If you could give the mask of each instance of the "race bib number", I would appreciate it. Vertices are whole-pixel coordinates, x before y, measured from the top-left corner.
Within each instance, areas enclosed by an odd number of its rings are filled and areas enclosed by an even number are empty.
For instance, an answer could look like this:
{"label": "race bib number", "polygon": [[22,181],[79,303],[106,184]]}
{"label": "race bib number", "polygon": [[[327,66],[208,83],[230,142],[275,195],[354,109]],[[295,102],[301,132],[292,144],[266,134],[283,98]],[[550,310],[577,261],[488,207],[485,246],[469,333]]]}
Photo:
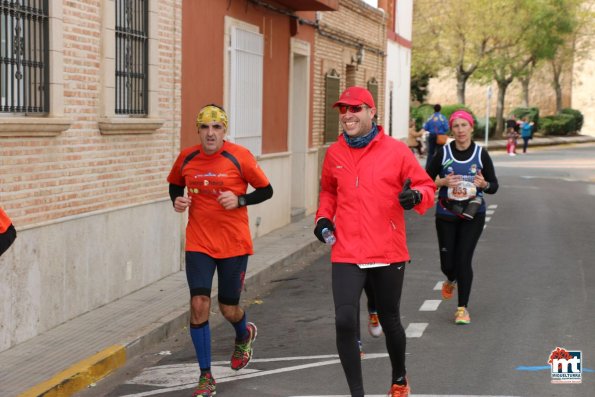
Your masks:
{"label": "race bib number", "polygon": [[471,199],[477,195],[477,188],[472,182],[468,181],[461,181],[454,187],[448,187],[448,198],[451,200],[462,201]]}

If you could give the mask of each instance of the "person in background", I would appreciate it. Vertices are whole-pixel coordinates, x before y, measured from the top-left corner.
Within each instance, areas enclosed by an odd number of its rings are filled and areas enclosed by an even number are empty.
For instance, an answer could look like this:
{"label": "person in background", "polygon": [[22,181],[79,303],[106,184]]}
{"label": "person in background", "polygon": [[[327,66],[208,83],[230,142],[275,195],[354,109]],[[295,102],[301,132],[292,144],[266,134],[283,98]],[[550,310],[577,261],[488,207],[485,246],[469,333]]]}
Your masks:
{"label": "person in background", "polygon": [[522,118],[522,122],[520,128],[521,133],[521,137],[523,140],[523,149],[522,153],[525,154],[527,153],[527,149],[528,145],[530,139],[532,139],[533,133],[534,124],[533,122],[529,122],[529,120],[527,116],[526,116]]}
{"label": "person in background", "polygon": [[471,321],[468,306],[473,278],[472,261],[475,248],[484,228],[486,207],[483,195],[496,193],[498,189],[498,182],[492,161],[487,151],[472,140],[474,121],[472,116],[465,111],[457,111],[450,116],[450,126],[454,140],[439,150],[427,169],[429,176],[436,181],[436,185],[439,189],[438,200],[436,206],[435,221],[439,247],[441,270],[447,278],[442,285],[442,296],[445,300],[452,299],[455,288],[458,288],[458,304],[454,320],[456,324],[467,324]]}
{"label": "person in background", "polygon": [[509,119],[506,123],[507,153],[511,156],[516,156],[516,150],[517,140],[519,136],[519,132],[520,124],[516,119],[516,115],[512,114]]}
{"label": "person in background", "polygon": [[424,134],[424,130],[423,129],[419,131],[416,130],[415,119],[410,119],[408,133],[407,144],[413,153],[416,149],[420,157],[422,157],[424,153],[423,154],[422,144],[421,140]]}
{"label": "person in background", "polygon": [[[366,279],[366,282],[364,286],[364,290],[367,301],[368,324],[367,328],[369,333],[373,338],[379,338],[382,334],[382,327],[379,320],[378,313],[376,306],[374,294],[372,285],[370,279]],[[359,330],[359,325],[358,328],[358,344],[360,351],[360,356],[363,357],[364,355],[362,339]],[[358,318],[358,324],[360,323],[359,316]],[[360,312],[358,309],[358,316]]]}
{"label": "person in background", "polygon": [[427,153],[426,168],[435,154],[437,149],[437,147],[442,146],[437,144],[438,135],[447,134],[449,129],[447,118],[441,113],[441,105],[437,103],[434,107],[434,112],[423,125],[423,130],[428,131],[427,146]]}
{"label": "person in background", "polygon": [[338,110],[343,134],[328,148],[323,162],[318,209],[315,218],[314,235],[324,243],[323,229],[334,231],[336,240],[331,249],[332,289],[335,311],[336,344],[351,396],[364,397],[364,389],[360,354],[358,347],[360,297],[366,282],[370,281],[379,318],[385,337],[392,368],[392,375],[389,397],[407,397],[410,392],[405,365],[406,337],[400,318],[400,301],[406,263],[410,258],[406,242],[404,211],[413,209],[421,215],[434,204],[435,185],[403,142],[388,137],[380,126],[373,122],[376,109],[372,94],[363,87],[353,86],[346,89],[334,105]]}
{"label": "person in background", "polygon": [[10,247],[15,240],[17,236],[16,230],[11,220],[0,206],[0,256]]}
{"label": "person in background", "polygon": [[[182,150],[175,162],[168,177],[170,195],[175,211],[180,213],[190,209],[186,233],[186,272],[190,295],[190,333],[201,372],[198,386],[193,396],[210,397],[216,395],[216,383],[211,372],[211,334],[208,321],[211,305],[211,291],[214,272],[218,273],[218,299],[220,311],[236,330],[235,346],[231,359],[231,369],[239,370],[247,366],[252,357],[254,341],[257,335],[257,327],[247,320],[247,315],[239,305],[249,255],[253,254],[253,245],[249,228],[247,206],[260,203],[272,197],[273,191],[268,179],[248,149],[225,140],[228,123],[227,115],[221,107],[209,104],[201,109],[196,120],[200,144]],[[248,184],[256,189],[246,195]],[[187,196],[183,195],[186,188]]]}

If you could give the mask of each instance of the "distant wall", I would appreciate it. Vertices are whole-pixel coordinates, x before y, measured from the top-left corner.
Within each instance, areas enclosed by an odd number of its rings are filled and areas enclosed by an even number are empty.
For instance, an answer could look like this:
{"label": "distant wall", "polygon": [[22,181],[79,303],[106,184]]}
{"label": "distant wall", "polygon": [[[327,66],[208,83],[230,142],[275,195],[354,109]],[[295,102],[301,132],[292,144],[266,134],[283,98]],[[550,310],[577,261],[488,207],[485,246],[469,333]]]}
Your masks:
{"label": "distant wall", "polygon": [[[540,115],[550,115],[555,113],[555,93],[551,85],[551,70],[547,68],[534,76],[530,85],[529,106],[540,108]],[[429,94],[426,100],[427,103],[454,104],[458,102],[456,88],[456,79],[445,74],[437,78],[431,78],[429,88]],[[475,83],[468,81],[465,94],[465,102],[477,116],[485,117],[486,109],[486,94],[488,86]],[[508,88],[506,92],[504,112],[505,117],[512,109],[522,106],[522,87],[520,82],[514,81]],[[572,82],[569,74],[562,76],[563,96],[563,107],[571,107]],[[498,86],[494,83],[492,87],[492,96],[490,110],[490,116],[495,116]]]}
{"label": "distant wall", "polygon": [[583,134],[595,136],[595,75],[593,71],[595,70],[595,48],[589,52],[589,54],[582,60],[575,63],[573,71],[572,92],[572,101],[573,107],[580,110],[584,116],[584,122],[582,132]]}

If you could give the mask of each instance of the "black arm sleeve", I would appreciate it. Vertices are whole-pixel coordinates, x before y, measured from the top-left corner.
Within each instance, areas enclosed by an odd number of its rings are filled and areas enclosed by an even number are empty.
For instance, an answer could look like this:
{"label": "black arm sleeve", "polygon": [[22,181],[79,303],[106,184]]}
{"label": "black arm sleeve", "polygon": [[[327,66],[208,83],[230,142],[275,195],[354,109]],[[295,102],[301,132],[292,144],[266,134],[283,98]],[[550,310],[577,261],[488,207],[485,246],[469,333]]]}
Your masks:
{"label": "black arm sleeve", "polygon": [[257,188],[252,192],[248,194],[244,195],[246,201],[246,205],[250,205],[257,204],[269,199],[273,196],[273,189],[270,184],[265,187]]}
{"label": "black arm sleeve", "polygon": [[438,147],[434,156],[431,160],[427,167],[426,171],[432,180],[434,181],[437,175],[439,174],[442,167],[442,159],[444,154],[444,150],[443,147]]}
{"label": "black arm sleeve", "polygon": [[184,195],[184,186],[175,185],[170,183],[169,186],[169,193],[172,204],[174,203],[176,198]]}
{"label": "black arm sleeve", "polygon": [[17,236],[16,230],[12,224],[10,224],[6,231],[4,233],[0,233],[0,255],[1,255],[9,248],[16,238]]}
{"label": "black arm sleeve", "polygon": [[481,152],[481,159],[483,167],[482,172],[482,176],[483,174],[485,180],[490,184],[489,188],[484,190],[485,193],[491,194],[495,194],[499,187],[498,180],[496,176],[495,169],[491,158],[485,149]]}

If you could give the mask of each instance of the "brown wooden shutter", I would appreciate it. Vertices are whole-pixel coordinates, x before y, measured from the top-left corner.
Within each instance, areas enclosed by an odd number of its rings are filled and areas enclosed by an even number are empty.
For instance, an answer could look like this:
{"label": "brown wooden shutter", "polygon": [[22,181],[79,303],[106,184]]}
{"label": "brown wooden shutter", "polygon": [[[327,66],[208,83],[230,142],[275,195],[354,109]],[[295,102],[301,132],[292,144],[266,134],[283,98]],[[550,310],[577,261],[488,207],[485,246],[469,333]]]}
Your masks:
{"label": "brown wooden shutter", "polygon": [[325,75],[325,113],[324,136],[324,143],[336,142],[339,132],[339,115],[337,110],[332,107],[335,102],[339,99],[340,93],[340,78],[336,70],[333,69]]}
{"label": "brown wooden shutter", "polygon": [[378,108],[378,84],[377,80],[373,77],[367,82],[367,88],[370,93],[371,93],[377,108]]}

